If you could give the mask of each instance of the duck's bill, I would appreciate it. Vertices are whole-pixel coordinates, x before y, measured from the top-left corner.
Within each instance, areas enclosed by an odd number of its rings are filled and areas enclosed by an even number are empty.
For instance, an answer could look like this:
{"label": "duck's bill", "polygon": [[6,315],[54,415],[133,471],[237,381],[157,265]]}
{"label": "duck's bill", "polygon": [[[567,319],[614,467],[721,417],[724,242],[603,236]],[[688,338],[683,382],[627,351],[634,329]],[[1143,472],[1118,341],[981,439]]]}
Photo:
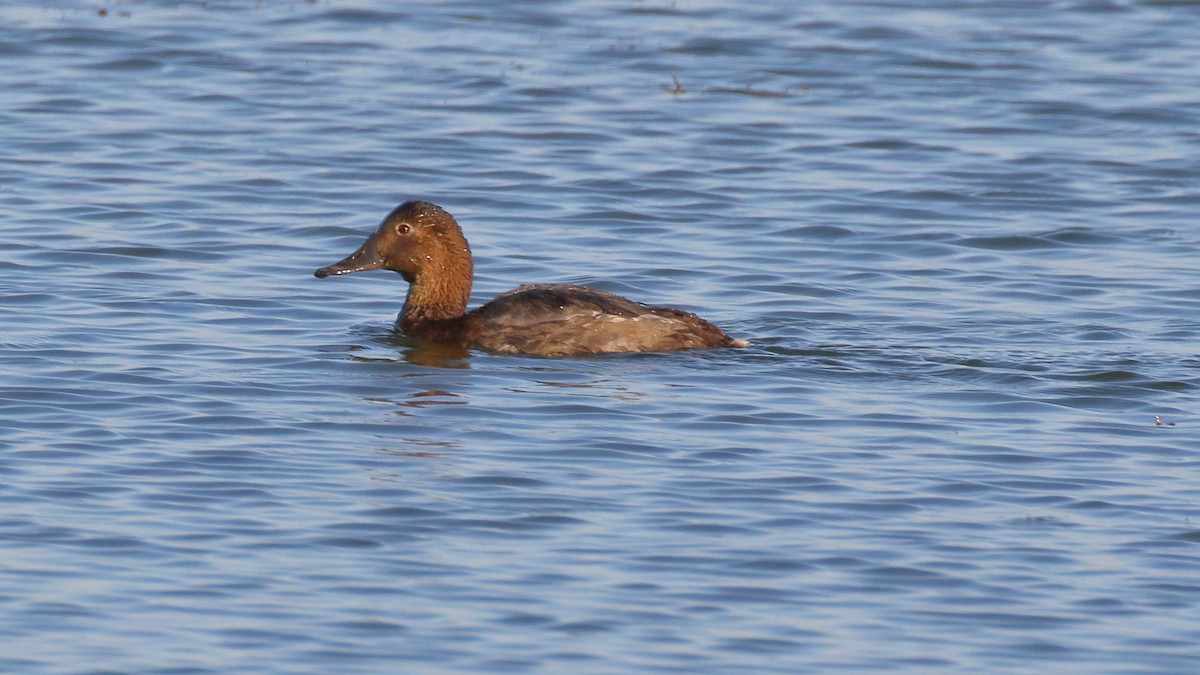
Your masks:
{"label": "duck's bill", "polygon": [[364,271],[380,269],[384,267],[384,259],[377,253],[373,240],[369,240],[353,254],[338,262],[316,270],[313,274],[319,278],[324,278],[329,276],[342,275]]}

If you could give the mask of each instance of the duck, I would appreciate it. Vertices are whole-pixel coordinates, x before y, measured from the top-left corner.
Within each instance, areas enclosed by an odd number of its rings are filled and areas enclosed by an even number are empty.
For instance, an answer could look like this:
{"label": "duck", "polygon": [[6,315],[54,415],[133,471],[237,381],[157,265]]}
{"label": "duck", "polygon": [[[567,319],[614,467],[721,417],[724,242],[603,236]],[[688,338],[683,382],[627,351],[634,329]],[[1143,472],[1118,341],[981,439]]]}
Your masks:
{"label": "duck", "polygon": [[525,284],[467,312],[473,281],[473,263],[470,247],[456,219],[444,209],[426,201],[406,201],[391,211],[358,249],[337,263],[316,269],[313,275],[323,278],[380,269],[397,272],[409,284],[406,298],[394,328],[407,336],[438,343],[499,354],[519,354],[560,357],[604,353],[670,351],[748,346],[747,341],[735,339],[695,314],[674,308],[651,306],[608,292],[571,284]]}

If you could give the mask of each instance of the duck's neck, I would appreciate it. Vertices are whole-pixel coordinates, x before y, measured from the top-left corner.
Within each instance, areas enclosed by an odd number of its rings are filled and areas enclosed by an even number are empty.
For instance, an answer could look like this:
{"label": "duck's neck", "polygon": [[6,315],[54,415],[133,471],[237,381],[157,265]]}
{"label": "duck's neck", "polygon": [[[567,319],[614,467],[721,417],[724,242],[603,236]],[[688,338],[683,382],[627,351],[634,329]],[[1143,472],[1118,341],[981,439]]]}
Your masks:
{"label": "duck's neck", "polygon": [[445,267],[414,276],[411,280],[406,300],[398,320],[399,328],[407,334],[439,341],[447,340],[440,333],[457,326],[461,322],[469,302],[472,280],[472,269],[469,260],[464,267],[460,264]]}

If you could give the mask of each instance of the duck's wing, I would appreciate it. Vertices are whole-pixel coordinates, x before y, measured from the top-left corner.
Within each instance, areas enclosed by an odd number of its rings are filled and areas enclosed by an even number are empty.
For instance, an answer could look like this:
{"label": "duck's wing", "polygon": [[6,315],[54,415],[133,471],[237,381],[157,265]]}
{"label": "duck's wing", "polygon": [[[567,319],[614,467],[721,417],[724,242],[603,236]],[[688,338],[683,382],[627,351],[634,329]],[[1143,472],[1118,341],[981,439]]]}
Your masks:
{"label": "duck's wing", "polygon": [[547,322],[571,321],[578,316],[597,314],[607,314],[632,318],[649,312],[654,308],[627,299],[618,295],[581,286],[561,284],[539,284],[535,285],[524,285],[501,295],[470,313],[492,322],[512,326],[530,326]]}
{"label": "duck's wing", "polygon": [[492,352],[564,355],[615,352],[674,350],[730,345],[732,341],[719,329],[691,313],[668,308],[658,308],[635,302],[614,294],[578,286],[564,285],[533,285],[520,287],[501,296],[468,314],[468,339],[475,346]]}

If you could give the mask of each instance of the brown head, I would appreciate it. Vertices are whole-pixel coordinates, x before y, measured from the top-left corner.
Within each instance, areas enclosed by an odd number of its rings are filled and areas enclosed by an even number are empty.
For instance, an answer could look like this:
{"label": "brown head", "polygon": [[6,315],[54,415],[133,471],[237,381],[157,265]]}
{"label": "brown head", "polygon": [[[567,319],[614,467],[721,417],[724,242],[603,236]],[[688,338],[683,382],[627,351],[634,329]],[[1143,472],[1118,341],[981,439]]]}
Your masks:
{"label": "brown head", "polygon": [[428,202],[408,201],[394,209],[359,249],[343,260],[315,271],[318,278],[378,269],[397,271],[411,285],[401,319],[446,319],[461,316],[465,311],[471,291],[473,270],[469,246],[454,218],[442,208]]}

